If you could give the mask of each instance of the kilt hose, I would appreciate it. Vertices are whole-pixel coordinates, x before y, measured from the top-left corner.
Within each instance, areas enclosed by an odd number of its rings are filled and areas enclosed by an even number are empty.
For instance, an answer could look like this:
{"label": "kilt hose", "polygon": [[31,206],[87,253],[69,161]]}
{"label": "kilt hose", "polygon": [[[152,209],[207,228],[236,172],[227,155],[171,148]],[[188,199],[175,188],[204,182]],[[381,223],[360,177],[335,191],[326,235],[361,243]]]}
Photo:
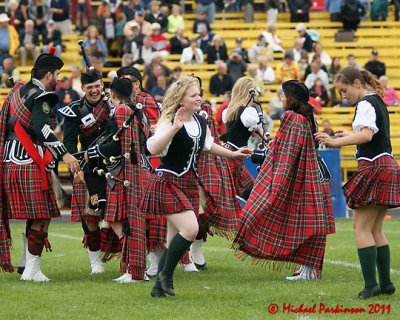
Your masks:
{"label": "kilt hose", "polygon": [[346,197],[347,204],[350,208],[355,209],[359,207],[368,205],[385,206],[389,208],[400,207],[400,168],[395,159],[387,155],[384,155],[371,162],[366,160],[358,160],[358,170],[347,182],[343,187],[344,193]]}
{"label": "kilt hose", "polygon": [[[45,191],[42,190],[42,179],[40,170],[38,165],[34,163],[22,165],[15,164],[10,162],[3,163],[3,188],[5,196],[3,207],[6,211],[9,219],[49,219],[61,216],[56,200],[56,197],[52,188]],[[52,182],[51,173],[47,171],[47,179],[50,187]]]}
{"label": "kilt hose", "polygon": [[190,210],[195,212],[196,216],[198,216],[199,210],[199,183],[195,173],[190,171],[179,177],[171,173],[159,171],[156,171],[146,185],[143,191],[142,201],[140,203],[140,209],[147,214],[158,214],[165,215],[178,213]]}
{"label": "kilt hose", "polygon": [[[283,114],[280,127],[273,141],[267,151],[265,160],[257,177],[252,191],[243,211],[243,215],[232,247],[243,252],[237,252],[238,257],[248,255],[259,261],[265,259],[264,264],[268,264],[272,261],[279,261],[278,268],[282,268],[285,263],[289,264],[296,263],[321,270],[325,248],[326,235],[335,232],[335,228],[328,182],[320,180],[315,143],[310,126],[306,118],[292,111],[288,111]],[[269,265],[275,266],[273,262]]]}
{"label": "kilt hose", "polygon": [[[254,179],[250,173],[245,166],[243,160],[239,159],[226,159],[227,164],[229,165],[229,169],[233,177],[236,191],[236,194],[239,195],[243,194],[247,190],[252,187],[254,183]],[[237,149],[228,144],[226,144],[223,146],[232,151],[236,151]]]}

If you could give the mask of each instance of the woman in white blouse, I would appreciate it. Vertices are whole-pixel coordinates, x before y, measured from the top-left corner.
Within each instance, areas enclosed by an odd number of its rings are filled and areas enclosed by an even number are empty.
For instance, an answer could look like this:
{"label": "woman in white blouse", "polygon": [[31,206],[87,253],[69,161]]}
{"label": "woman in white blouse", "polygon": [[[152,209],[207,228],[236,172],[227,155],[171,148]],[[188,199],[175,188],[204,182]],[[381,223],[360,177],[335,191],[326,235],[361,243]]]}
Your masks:
{"label": "woman in white blouse", "polygon": [[[356,145],[355,157],[358,162],[358,171],[343,187],[349,207],[353,209],[353,224],[360,263],[365,285],[363,290],[359,293],[358,298],[362,300],[382,294],[390,295],[395,292],[395,288],[390,279],[390,251],[388,242],[383,232],[383,222],[388,208],[400,207],[400,168],[393,156],[390,138],[390,123],[388,111],[382,99],[383,89],[378,80],[369,71],[360,71],[353,67],[346,67],[339,72],[335,79],[335,84],[341,92],[344,99],[356,106],[355,116],[352,124],[353,134],[342,130],[336,133],[336,140],[325,133],[317,133],[316,137],[318,141],[329,147],[335,148],[348,145]],[[376,269],[378,270],[379,280],[379,286],[376,277]],[[371,87],[375,91],[370,91]]]}
{"label": "woman in white blouse", "polygon": [[276,33],[277,29],[276,25],[274,24],[269,24],[265,32],[263,32],[263,34],[268,44],[272,46],[274,52],[282,52],[286,51],[282,48],[282,41],[278,36]]}
{"label": "woman in white blouse", "polygon": [[163,102],[163,110],[154,135],[147,142],[147,147],[151,154],[161,155],[161,162],[146,186],[140,208],[144,213],[165,215],[167,222],[167,244],[160,258],[159,262],[156,282],[151,292],[152,297],[163,297],[167,295],[175,295],[173,284],[173,274],[177,264],[195,239],[198,232],[198,225],[197,218],[199,207],[199,188],[197,168],[200,152],[204,150],[215,155],[235,159],[240,159],[250,154],[251,150],[244,148],[235,151],[231,151],[215,143],[205,119],[197,114],[201,109],[202,99],[200,95],[200,87],[197,79],[189,76],[182,76],[168,89]]}
{"label": "woman in white blouse", "polygon": [[309,58],[309,63],[311,63],[312,62],[315,55],[317,54],[319,55],[321,59],[321,63],[327,68],[328,68],[331,66],[332,62],[332,60],[328,53],[325,52],[321,43],[320,42],[316,42],[313,46],[313,51],[310,55]]}
{"label": "woman in white blouse", "polygon": [[264,84],[271,84],[275,82],[275,73],[273,69],[268,64],[266,57],[260,56],[258,59],[259,67],[258,65],[257,74],[258,78],[261,79]]}
{"label": "woman in white blouse", "polygon": [[201,64],[204,62],[203,53],[200,48],[198,48],[197,40],[193,39],[192,39],[190,43],[190,46],[184,49],[183,48],[182,55],[180,61],[181,64]]}

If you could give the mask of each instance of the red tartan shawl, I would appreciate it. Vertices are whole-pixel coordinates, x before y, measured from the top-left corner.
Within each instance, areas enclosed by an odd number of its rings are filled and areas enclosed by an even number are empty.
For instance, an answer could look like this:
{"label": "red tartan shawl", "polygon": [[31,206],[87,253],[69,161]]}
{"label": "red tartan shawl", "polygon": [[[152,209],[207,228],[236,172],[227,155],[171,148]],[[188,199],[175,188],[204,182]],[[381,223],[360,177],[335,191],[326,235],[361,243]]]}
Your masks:
{"label": "red tartan shawl", "polygon": [[238,245],[245,243],[246,252],[255,257],[264,258],[287,255],[294,251],[307,239],[313,236],[334,233],[335,229],[328,183],[320,180],[315,147],[315,142],[310,125],[305,117],[289,110],[281,117],[281,124],[274,140],[270,146],[260,172],[255,182],[253,190],[243,210],[243,217],[235,241]]}
{"label": "red tartan shawl", "polygon": [[85,136],[90,136],[95,133],[98,129],[103,123],[105,121],[109,118],[110,111],[107,102],[103,99],[92,109],[92,113],[95,118],[94,122],[87,126],[83,124],[80,125],[80,132]]}

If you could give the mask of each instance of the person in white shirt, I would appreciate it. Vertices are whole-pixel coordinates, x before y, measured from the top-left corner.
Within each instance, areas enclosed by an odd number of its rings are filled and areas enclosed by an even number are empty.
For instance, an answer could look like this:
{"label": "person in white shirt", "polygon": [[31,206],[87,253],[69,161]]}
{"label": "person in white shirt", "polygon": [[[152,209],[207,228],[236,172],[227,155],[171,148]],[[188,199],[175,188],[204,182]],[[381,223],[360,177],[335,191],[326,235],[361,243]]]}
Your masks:
{"label": "person in white shirt", "polygon": [[329,92],[329,81],[328,74],[324,71],[321,68],[320,64],[316,62],[312,62],[311,65],[311,72],[307,77],[305,81],[305,85],[310,89],[314,84],[314,82],[316,78],[320,78],[326,90]]}
{"label": "person in white shirt", "polygon": [[190,43],[190,46],[184,49],[182,53],[182,55],[180,61],[181,64],[202,64],[204,61],[203,53],[202,53],[201,49],[197,47],[197,41],[196,39],[192,39]]}
{"label": "person in white shirt", "polygon": [[286,51],[282,48],[282,41],[278,36],[276,33],[277,29],[276,25],[274,24],[269,24],[266,31],[262,33],[264,36],[267,42],[271,45],[274,52],[282,52]]}
{"label": "person in white shirt", "polygon": [[320,42],[316,42],[313,47],[313,51],[309,56],[309,62],[310,64],[313,60],[313,57],[317,54],[319,54],[321,59],[321,63],[327,68],[328,68],[331,66],[332,62],[332,60],[328,53],[324,51],[321,43]]}
{"label": "person in white shirt", "polygon": [[260,80],[265,84],[271,84],[275,82],[275,73],[273,69],[268,64],[268,60],[264,57],[259,57],[258,60],[259,65],[258,66],[257,71],[257,75]]}

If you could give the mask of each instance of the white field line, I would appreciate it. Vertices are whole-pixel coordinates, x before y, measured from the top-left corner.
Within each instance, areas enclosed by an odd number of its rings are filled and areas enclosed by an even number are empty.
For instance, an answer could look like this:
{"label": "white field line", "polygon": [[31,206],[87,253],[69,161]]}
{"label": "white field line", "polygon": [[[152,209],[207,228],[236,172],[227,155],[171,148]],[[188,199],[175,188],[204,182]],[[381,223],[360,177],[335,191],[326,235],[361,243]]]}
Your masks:
{"label": "white field line", "polygon": [[[356,269],[360,269],[360,265],[358,264],[348,262],[339,260],[324,259],[324,263],[341,266],[344,267]],[[52,236],[66,239],[75,240],[81,241],[82,239],[81,237],[77,237],[64,234],[54,233],[49,233],[50,236]],[[224,252],[233,251],[227,248],[221,248],[209,246],[205,246],[203,251],[214,252]],[[391,269],[391,273],[396,275],[400,275],[400,270],[396,269]]]}

